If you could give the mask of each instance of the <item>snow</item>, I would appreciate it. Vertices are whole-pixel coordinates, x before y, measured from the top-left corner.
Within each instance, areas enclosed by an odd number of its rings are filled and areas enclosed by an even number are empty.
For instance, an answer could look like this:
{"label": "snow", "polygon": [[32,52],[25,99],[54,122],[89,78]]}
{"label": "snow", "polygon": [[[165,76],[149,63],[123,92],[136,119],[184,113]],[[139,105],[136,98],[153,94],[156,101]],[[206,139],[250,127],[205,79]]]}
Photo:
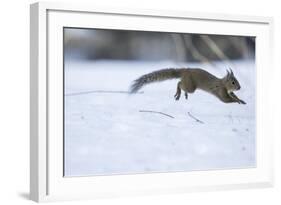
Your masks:
{"label": "snow", "polygon": [[[227,67],[224,63],[216,62],[216,69],[208,65],[192,64],[177,64],[173,62],[102,61],[77,61],[65,60],[65,150],[65,176],[82,176],[163,172],[243,168],[256,167],[255,116],[255,66],[254,61],[232,61],[233,71],[243,88],[235,93],[248,104],[242,105],[237,103],[227,104],[223,103],[213,96],[199,90],[189,96],[187,101],[183,94],[178,102],[173,97],[176,91],[177,79],[148,85],[142,89],[143,93],[131,95],[124,93],[106,93],[100,92],[75,95],[80,92],[95,91],[127,91],[133,80],[146,73],[164,68],[177,67],[200,67],[219,77],[225,76]],[[159,114],[139,112],[141,110],[151,110],[171,114],[175,119]],[[188,115],[188,112],[203,122],[199,123]]]}

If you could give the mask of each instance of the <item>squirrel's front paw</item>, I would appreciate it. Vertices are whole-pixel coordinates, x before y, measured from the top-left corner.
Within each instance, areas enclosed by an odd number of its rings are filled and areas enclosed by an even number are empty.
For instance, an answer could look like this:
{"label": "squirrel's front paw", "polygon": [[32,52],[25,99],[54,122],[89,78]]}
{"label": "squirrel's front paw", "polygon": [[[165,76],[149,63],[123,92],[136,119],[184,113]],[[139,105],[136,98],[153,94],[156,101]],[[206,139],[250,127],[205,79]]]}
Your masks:
{"label": "squirrel's front paw", "polygon": [[242,100],[240,100],[239,103],[244,104],[245,104],[247,103]]}

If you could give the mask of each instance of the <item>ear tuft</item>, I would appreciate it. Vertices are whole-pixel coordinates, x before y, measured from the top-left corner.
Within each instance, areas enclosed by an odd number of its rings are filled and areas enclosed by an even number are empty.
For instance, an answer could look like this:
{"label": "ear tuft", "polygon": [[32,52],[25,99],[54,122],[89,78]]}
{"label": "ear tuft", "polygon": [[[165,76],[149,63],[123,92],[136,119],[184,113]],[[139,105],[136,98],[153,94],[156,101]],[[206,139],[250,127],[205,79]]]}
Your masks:
{"label": "ear tuft", "polygon": [[229,67],[230,71],[230,75],[233,76],[234,76],[232,69]]}
{"label": "ear tuft", "polygon": [[227,72],[226,78],[229,79],[231,76],[231,74],[229,70],[226,70]]}

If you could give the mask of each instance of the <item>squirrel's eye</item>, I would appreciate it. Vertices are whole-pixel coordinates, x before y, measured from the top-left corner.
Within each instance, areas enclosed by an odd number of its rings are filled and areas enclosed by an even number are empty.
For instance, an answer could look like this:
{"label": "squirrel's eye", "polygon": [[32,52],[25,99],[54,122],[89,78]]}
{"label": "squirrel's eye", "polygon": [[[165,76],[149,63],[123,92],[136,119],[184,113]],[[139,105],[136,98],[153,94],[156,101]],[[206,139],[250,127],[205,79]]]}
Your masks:
{"label": "squirrel's eye", "polygon": [[232,84],[235,85],[235,82],[233,81],[232,80]]}

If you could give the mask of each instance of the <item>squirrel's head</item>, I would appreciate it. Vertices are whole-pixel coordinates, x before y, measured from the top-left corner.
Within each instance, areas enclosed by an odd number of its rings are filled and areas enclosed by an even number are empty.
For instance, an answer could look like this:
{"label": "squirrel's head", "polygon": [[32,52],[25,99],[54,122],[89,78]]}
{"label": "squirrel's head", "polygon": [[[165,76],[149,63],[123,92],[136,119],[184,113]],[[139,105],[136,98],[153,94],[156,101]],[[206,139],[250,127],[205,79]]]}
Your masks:
{"label": "squirrel's head", "polygon": [[224,78],[224,81],[226,88],[228,92],[239,90],[241,87],[238,81],[235,77],[232,70],[230,68],[230,71],[227,70],[227,74]]}

